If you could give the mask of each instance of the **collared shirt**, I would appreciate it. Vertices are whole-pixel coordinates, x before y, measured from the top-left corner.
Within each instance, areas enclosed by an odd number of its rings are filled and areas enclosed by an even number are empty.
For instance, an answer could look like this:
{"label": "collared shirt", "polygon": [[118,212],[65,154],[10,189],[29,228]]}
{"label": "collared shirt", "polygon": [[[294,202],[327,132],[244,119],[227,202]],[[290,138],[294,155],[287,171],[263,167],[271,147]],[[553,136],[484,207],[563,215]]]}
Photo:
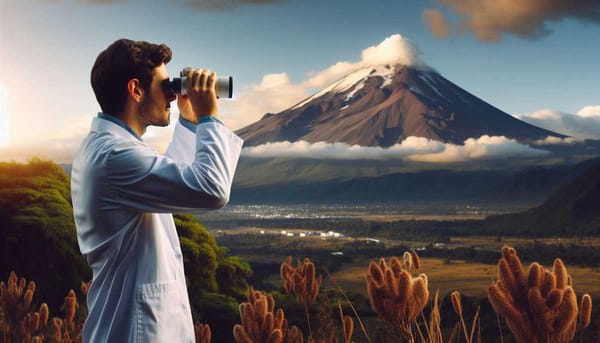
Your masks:
{"label": "collared shirt", "polygon": [[197,125],[180,121],[176,124],[174,135],[165,155],[158,154],[151,148],[122,121],[106,114],[100,114],[93,120],[90,133],[84,140],[73,163],[71,188],[79,247],[93,271],[93,281],[88,293],[88,316],[83,329],[83,342],[194,342],[194,331],[186,286],[181,249],[171,212],[202,208],[215,209],[223,207],[228,201],[232,182],[243,141],[215,119],[206,119]]}

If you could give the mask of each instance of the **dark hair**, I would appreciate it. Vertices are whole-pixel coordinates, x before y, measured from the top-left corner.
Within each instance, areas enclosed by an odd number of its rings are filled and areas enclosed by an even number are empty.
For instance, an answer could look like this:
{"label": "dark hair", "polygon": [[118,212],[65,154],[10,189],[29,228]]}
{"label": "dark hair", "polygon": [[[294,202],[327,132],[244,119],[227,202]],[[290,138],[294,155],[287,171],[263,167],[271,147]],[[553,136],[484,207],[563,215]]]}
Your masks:
{"label": "dark hair", "polygon": [[118,115],[123,111],[127,97],[127,82],[134,78],[139,79],[142,87],[147,91],[151,83],[154,68],[170,61],[172,56],[171,48],[164,44],[159,45],[141,41],[134,41],[127,39],[121,39],[116,41],[98,55],[91,72],[91,84],[98,102],[103,112],[113,115]]}

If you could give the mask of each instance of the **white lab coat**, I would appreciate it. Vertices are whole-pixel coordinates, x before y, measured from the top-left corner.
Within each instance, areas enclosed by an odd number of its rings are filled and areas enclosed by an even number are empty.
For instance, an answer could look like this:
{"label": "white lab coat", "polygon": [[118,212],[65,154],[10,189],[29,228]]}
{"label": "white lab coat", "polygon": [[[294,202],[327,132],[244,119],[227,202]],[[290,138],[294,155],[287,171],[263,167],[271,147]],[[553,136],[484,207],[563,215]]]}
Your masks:
{"label": "white lab coat", "polygon": [[219,122],[199,123],[195,134],[177,121],[173,139],[165,155],[158,154],[140,139],[117,123],[101,118],[94,118],[90,132],[81,145],[72,167],[72,196],[79,247],[93,271],[93,280],[87,299],[89,314],[83,329],[83,342],[194,342],[194,331],[184,272],[181,249],[171,212],[202,208],[215,209],[223,207],[228,201],[232,182],[243,141]]}

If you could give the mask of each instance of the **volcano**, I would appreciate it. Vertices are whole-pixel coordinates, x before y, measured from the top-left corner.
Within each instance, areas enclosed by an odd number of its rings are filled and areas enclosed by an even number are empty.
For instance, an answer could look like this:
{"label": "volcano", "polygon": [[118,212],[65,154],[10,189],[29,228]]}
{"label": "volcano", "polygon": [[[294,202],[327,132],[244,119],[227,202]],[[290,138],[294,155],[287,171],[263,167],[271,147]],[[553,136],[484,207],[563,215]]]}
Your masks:
{"label": "volcano", "polygon": [[388,64],[361,68],[288,109],[276,114],[268,113],[258,121],[235,132],[245,140],[245,146],[254,146],[276,141],[341,142],[352,145],[388,147],[401,142],[408,137],[415,136],[448,143],[461,144],[468,138],[478,138],[484,135],[503,136],[522,142],[528,142],[552,136],[562,138],[566,136],[531,125],[513,117],[464,90],[428,67],[414,67]]}

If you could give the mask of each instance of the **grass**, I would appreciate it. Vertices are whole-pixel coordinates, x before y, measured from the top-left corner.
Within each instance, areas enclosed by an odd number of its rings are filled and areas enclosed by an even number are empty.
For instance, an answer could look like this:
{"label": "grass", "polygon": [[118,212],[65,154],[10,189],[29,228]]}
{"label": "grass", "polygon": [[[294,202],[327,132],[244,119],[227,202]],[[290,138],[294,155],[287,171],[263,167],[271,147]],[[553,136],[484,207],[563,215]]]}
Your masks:
{"label": "grass", "polygon": [[[439,288],[441,296],[458,289],[463,295],[482,297],[487,297],[487,287],[492,283],[492,279],[497,280],[497,269],[495,264],[488,264],[467,262],[460,260],[454,260],[450,261],[438,258],[421,258],[421,267],[419,271],[427,274],[429,281],[429,289],[433,291]],[[344,290],[367,296],[365,276],[369,263],[373,259],[357,259],[350,264],[344,264],[339,270],[332,274],[338,283]],[[594,298],[600,298],[600,270],[570,266],[567,266],[569,274],[572,276],[577,294],[589,293]],[[281,277],[277,274],[273,274],[264,279],[277,287],[282,287]],[[322,285],[326,287],[334,287],[329,279],[325,279]],[[544,266],[547,270],[551,266]]]}

